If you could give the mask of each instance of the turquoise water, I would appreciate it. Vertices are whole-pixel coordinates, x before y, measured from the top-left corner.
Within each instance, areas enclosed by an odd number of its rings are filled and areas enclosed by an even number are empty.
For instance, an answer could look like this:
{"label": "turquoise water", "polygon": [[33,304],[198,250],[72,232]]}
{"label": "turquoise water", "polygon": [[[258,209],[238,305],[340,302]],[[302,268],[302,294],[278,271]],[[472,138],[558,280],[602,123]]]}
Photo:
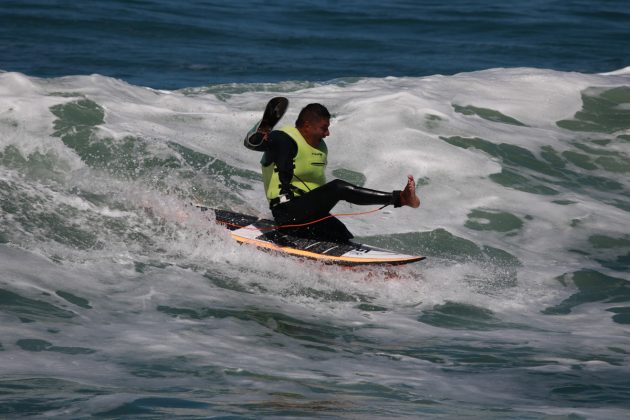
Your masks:
{"label": "turquoise water", "polygon": [[[251,31],[256,9],[200,2],[174,9],[171,2],[112,2],[97,6],[42,1],[1,3],[0,86],[0,418],[411,418],[624,419],[630,412],[630,274],[630,74],[624,53],[627,12],[621,2],[600,2],[595,13],[586,2],[532,2],[529,8],[456,1],[453,7],[396,2],[368,7],[358,13],[354,3],[299,2],[293,10],[273,3],[260,12],[272,29],[256,38]],[[422,263],[391,269],[350,270],[284,257],[237,244],[190,202],[268,216],[258,163],[261,156],[242,147],[242,136],[258,118],[266,100],[280,93],[292,102],[283,123],[293,122],[301,106],[318,100],[332,110],[329,175],[382,190],[400,188],[409,172],[418,178],[421,209],[387,209],[375,214],[343,219],[359,239],[370,244],[427,256]],[[249,63],[258,43],[274,46],[286,58],[290,51],[311,59],[322,51],[305,49],[302,42],[319,27],[331,56],[317,68],[301,61],[269,60],[269,67],[238,67],[238,59]],[[425,21],[442,51],[449,50],[438,66],[416,49],[407,56],[399,54],[425,33]],[[233,30],[244,30],[242,47],[232,54],[220,54]],[[512,56],[492,53],[506,46],[495,37],[516,26],[522,29],[511,37]],[[587,24],[590,31],[564,38],[535,28],[577,29]],[[206,28],[209,9],[225,18]],[[340,203],[339,213],[367,209]],[[553,50],[572,42],[577,46],[554,56]],[[36,25],[17,27],[18,15]],[[356,40],[374,39],[367,51]],[[303,24],[286,27],[287,16]],[[536,53],[521,45],[540,43]],[[505,25],[479,26],[488,20]],[[5,22],[15,22],[14,36]]]}

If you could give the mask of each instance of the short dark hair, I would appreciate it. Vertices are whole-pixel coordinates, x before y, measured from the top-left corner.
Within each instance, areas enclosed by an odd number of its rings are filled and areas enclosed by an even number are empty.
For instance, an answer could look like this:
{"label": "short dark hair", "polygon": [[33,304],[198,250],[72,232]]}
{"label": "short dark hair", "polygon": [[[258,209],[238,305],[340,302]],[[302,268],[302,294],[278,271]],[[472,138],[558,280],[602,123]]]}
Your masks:
{"label": "short dark hair", "polygon": [[330,119],[331,116],[329,112],[326,107],[318,103],[312,103],[307,105],[301,110],[295,123],[296,127],[302,127],[306,122],[310,122],[321,119]]}

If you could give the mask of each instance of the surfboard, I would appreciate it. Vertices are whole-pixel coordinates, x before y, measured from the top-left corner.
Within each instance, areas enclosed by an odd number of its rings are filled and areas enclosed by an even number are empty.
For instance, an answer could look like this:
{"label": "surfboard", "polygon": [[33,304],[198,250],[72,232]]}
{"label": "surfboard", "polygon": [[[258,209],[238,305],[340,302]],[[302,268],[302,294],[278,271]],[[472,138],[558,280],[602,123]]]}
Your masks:
{"label": "surfboard", "polygon": [[295,234],[291,230],[278,229],[274,221],[260,218],[254,216],[223,210],[213,209],[201,206],[196,206],[202,211],[210,211],[214,213],[216,222],[225,226],[230,232],[231,237],[239,243],[254,245],[264,250],[275,251],[293,256],[316,260],[328,264],[334,264],[348,266],[373,265],[395,265],[408,264],[426,259],[422,256],[409,255],[354,242],[337,242],[300,236]]}

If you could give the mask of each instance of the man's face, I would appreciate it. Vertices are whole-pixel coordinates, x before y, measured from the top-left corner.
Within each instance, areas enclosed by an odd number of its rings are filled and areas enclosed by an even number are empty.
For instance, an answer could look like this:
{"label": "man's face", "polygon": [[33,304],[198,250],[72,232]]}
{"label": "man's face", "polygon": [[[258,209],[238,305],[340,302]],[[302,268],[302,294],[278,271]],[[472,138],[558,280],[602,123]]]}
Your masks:
{"label": "man's face", "polygon": [[304,126],[304,132],[303,134],[306,140],[313,146],[317,146],[325,137],[329,136],[329,132],[330,120],[326,118],[322,118],[317,120],[311,121],[307,121]]}

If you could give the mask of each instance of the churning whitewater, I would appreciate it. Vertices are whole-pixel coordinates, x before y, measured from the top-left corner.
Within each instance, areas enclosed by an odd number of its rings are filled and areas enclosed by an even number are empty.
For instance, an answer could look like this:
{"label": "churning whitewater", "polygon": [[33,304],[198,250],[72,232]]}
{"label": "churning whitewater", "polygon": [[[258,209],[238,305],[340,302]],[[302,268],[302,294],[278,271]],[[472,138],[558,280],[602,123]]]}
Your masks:
{"label": "churning whitewater", "polygon": [[[629,415],[630,305],[630,70],[594,75],[517,67],[431,77],[344,79],[323,83],[297,82],[216,85],[171,91],[156,90],[97,75],[43,79],[10,72],[0,73],[0,402],[0,415],[142,418],[219,416],[434,417],[567,418],[620,418]],[[267,100],[280,94],[292,102],[281,124],[292,124],[303,105],[319,101],[332,112],[328,176],[382,190],[401,189],[408,173],[416,176],[422,206],[342,219],[361,242],[428,258],[406,267],[348,270],[266,252],[238,243],[190,203],[269,217],[259,166],[260,155],[242,147],[242,137],[260,116]],[[349,214],[367,209],[342,203],[334,211]]]}

